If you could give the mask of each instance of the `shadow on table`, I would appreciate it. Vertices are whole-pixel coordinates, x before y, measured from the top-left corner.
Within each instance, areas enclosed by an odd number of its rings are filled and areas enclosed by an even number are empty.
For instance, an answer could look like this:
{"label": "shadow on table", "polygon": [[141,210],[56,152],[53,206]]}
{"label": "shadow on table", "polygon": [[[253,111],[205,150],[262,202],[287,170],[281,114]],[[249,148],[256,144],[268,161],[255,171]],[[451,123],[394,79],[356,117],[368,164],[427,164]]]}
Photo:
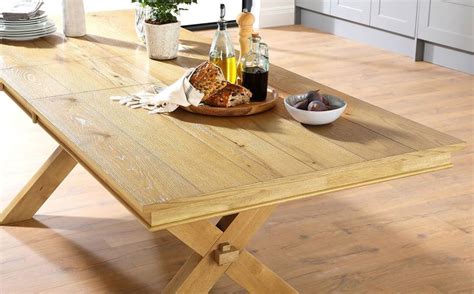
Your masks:
{"label": "shadow on table", "polygon": [[117,39],[104,36],[102,36],[91,34],[87,34],[86,36],[78,38],[79,39],[88,41],[99,44],[100,45],[107,45],[115,47],[118,47],[126,49],[133,49],[131,50],[140,49],[145,49],[145,45],[141,43],[138,39],[134,42]]}
{"label": "shadow on table", "polygon": [[[377,124],[377,121],[370,122],[361,120],[351,115],[351,110],[348,108],[343,116],[339,118],[334,122],[326,125],[315,126],[311,125],[301,124],[305,129],[314,134],[328,139],[332,141],[347,142],[351,142],[358,143],[363,145],[382,138],[386,140],[402,139],[415,141],[421,139],[409,132],[405,132],[398,129],[385,126],[381,124]],[[275,113],[284,118],[299,123],[294,120],[286,110],[283,103],[278,103],[274,110]],[[383,134],[390,134],[390,138],[389,138]]]}
{"label": "shadow on table", "polygon": [[[365,122],[358,124],[357,121],[351,118],[339,118],[337,121],[327,125],[320,126],[302,125],[311,132],[335,141],[346,142],[350,142],[362,144],[365,144],[382,139],[393,141],[393,143],[398,143],[400,139],[413,141],[420,140],[420,138],[410,133],[401,131],[393,128],[389,128],[385,126],[379,125],[373,123]],[[385,136],[384,134],[390,134],[390,137]],[[395,137],[397,141],[394,140]]]}
{"label": "shadow on table", "polygon": [[179,110],[168,114],[169,116],[186,123],[194,125],[198,129],[200,129],[199,125],[205,125],[218,128],[235,129],[239,129],[258,132],[264,132],[267,134],[283,133],[282,126],[282,120],[285,120],[270,111],[254,115],[234,117],[224,117],[210,116],[190,113],[182,109]]}
{"label": "shadow on table", "polygon": [[[33,219],[21,222],[4,227],[4,231],[56,267],[62,272],[66,272],[70,277],[76,275],[75,283],[52,285],[52,287],[63,287],[67,290],[87,281],[99,287],[109,293],[116,293],[126,291],[136,291],[140,293],[154,293],[165,285],[184,262],[186,247],[166,231],[148,232],[138,222],[115,219],[66,216],[57,216],[45,218],[40,214]],[[28,228],[48,230],[33,233],[20,231]],[[52,244],[57,247],[57,251],[52,252],[51,247],[46,246],[49,240],[55,240]],[[44,266],[44,262],[30,267],[40,266]],[[79,255],[80,263],[76,262]],[[35,283],[34,279],[28,283]],[[93,275],[85,273],[87,271]]]}
{"label": "shadow on table", "polygon": [[210,43],[206,42],[202,42],[193,40],[180,40],[180,45],[182,45],[182,46],[190,49],[191,50],[195,50],[195,51],[200,53],[204,53],[203,49],[204,50],[205,50],[207,54],[210,48]]}
{"label": "shadow on table", "polygon": [[183,55],[181,51],[178,54],[177,58],[171,60],[161,61],[160,62],[170,63],[185,68],[190,68],[195,67],[202,63],[202,62],[207,61],[207,57],[198,58],[185,55]]}
{"label": "shadow on table", "polygon": [[[133,49],[131,50],[141,49],[146,50],[146,45],[139,40],[135,40],[131,41],[91,34],[87,34],[86,36],[77,38],[83,40],[99,44],[100,45],[105,45],[127,49]],[[209,50],[210,44],[203,42],[194,41],[186,40],[180,40],[179,52],[192,52],[198,54],[202,54],[205,52],[202,50]]]}

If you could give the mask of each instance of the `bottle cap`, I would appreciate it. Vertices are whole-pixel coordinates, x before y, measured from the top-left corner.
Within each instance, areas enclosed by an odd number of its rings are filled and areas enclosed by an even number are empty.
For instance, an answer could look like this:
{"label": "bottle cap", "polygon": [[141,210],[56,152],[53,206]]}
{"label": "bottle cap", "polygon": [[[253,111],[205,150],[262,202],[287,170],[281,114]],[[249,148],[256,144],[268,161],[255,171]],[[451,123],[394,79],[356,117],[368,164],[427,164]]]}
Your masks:
{"label": "bottle cap", "polygon": [[220,6],[220,18],[223,19],[224,19],[226,13],[225,4],[221,3]]}
{"label": "bottle cap", "polygon": [[252,34],[252,38],[259,37],[259,33],[257,32],[253,32]]}

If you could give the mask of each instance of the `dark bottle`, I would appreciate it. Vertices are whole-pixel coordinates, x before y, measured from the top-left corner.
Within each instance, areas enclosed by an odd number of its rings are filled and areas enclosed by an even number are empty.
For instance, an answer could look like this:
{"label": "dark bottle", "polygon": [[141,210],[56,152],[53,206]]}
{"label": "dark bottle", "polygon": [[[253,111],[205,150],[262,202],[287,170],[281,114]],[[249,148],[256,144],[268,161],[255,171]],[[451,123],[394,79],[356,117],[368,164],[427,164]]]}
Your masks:
{"label": "dark bottle", "polygon": [[245,69],[242,74],[242,84],[245,88],[249,89],[252,93],[251,101],[265,101],[267,93],[268,77],[268,71],[264,71],[262,68],[256,67],[251,67]]}
{"label": "dark bottle", "polygon": [[242,58],[241,63],[242,86],[248,89],[252,92],[252,96],[251,101],[263,101],[266,99],[268,82],[269,62],[268,55],[268,47],[265,43],[261,43],[261,39],[258,33],[253,33],[250,39],[250,51]]}

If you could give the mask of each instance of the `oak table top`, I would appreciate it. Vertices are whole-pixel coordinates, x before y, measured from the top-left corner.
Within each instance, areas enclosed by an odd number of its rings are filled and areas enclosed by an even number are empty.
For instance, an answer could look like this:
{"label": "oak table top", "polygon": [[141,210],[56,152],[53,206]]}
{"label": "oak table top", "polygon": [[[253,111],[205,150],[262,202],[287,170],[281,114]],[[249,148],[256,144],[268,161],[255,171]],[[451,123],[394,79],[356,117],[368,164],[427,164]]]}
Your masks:
{"label": "oak table top", "polygon": [[130,10],[87,15],[88,35],[81,38],[64,38],[59,34],[27,42],[0,41],[0,80],[4,88],[25,111],[57,140],[60,145],[92,174],[150,230],[155,230],[312,196],[329,192],[445,168],[451,166],[451,152],[463,148],[464,142],[296,74],[274,65],[270,69],[269,84],[283,96],[316,89],[345,98],[348,104],[345,114],[335,122],[326,126],[305,126],[292,119],[287,113],[281,99],[273,110],[262,114],[246,117],[225,118],[201,116],[180,110],[168,115],[150,115],[144,110],[133,110],[110,100],[110,96],[136,92],[149,84],[167,85],[179,78],[187,68],[195,66],[207,58],[210,41],[185,30],[181,32],[180,51],[177,59],[164,62],[149,60],[144,45],[138,41],[134,29],[133,14]]}

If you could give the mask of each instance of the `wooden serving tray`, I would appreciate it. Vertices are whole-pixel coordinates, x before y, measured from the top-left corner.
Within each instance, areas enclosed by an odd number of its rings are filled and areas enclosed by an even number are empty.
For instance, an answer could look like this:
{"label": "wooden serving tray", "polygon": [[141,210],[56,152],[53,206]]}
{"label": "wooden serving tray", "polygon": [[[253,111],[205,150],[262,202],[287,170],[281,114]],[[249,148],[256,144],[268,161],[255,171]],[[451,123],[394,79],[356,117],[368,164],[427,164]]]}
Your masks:
{"label": "wooden serving tray", "polygon": [[185,107],[181,106],[181,108],[189,112],[204,115],[225,117],[244,116],[252,115],[264,112],[269,110],[273,108],[276,104],[278,100],[278,92],[273,89],[268,89],[267,100],[260,102],[250,102],[249,104],[245,104],[227,108],[223,107],[215,107],[204,105],[196,106],[192,106]]}

